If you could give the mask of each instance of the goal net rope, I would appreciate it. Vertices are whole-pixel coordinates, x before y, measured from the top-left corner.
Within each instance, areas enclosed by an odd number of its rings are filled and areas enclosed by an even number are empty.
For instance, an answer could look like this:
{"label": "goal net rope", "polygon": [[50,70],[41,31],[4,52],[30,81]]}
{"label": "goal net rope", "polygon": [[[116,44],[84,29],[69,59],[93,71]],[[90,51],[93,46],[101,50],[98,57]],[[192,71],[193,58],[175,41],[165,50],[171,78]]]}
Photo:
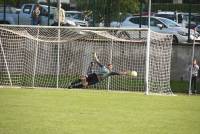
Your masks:
{"label": "goal net rope", "polygon": [[[93,60],[92,53],[96,52],[100,62],[105,65],[109,63],[112,63],[114,71],[118,72],[122,71],[133,70],[137,72],[137,77],[127,76],[112,76],[88,88],[93,89],[127,91],[135,91],[144,92],[145,90],[146,53],[147,43],[147,29],[128,29],[106,28],[59,27],[33,26],[20,26],[0,25],[0,86],[40,87],[66,88],[71,81],[78,79],[82,75],[87,75],[87,70],[89,65]],[[170,72],[171,62],[172,40],[172,35],[163,34],[151,32],[151,37],[149,61],[149,74],[148,78],[149,90],[150,93],[166,94],[172,94],[170,86]],[[98,72],[98,65],[95,64],[93,68],[94,72]]]}

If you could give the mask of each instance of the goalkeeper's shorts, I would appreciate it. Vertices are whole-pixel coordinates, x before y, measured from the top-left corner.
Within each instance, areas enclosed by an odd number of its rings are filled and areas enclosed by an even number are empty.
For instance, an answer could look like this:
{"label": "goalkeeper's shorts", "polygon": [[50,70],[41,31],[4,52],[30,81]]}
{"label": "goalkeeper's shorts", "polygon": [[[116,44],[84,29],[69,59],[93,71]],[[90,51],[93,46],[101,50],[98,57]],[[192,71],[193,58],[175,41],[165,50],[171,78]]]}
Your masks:
{"label": "goalkeeper's shorts", "polygon": [[98,77],[96,73],[91,73],[93,74],[89,74],[87,78],[86,76],[86,80],[88,83],[88,85],[93,85],[99,82],[99,81]]}

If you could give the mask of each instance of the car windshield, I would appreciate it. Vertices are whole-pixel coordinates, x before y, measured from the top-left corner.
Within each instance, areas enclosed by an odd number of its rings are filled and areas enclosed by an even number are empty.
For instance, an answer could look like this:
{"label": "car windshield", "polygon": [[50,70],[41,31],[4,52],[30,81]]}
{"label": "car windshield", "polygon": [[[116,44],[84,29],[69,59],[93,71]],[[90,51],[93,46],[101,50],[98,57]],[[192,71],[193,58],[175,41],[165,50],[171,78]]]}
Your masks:
{"label": "car windshield", "polygon": [[81,20],[84,20],[84,16],[83,13],[79,12],[65,12],[65,16],[68,17]]}
{"label": "car windshield", "polygon": [[174,21],[176,19],[175,16],[176,15],[170,14],[155,14],[156,17],[162,17],[167,18]]}
{"label": "car windshield", "polygon": [[169,27],[180,27],[177,23],[171,20],[164,18],[159,18],[159,20],[163,22],[163,23]]}
{"label": "car windshield", "polygon": [[[50,6],[50,14],[54,14],[57,9],[58,8]],[[48,12],[48,6],[41,6],[47,10],[44,10]]]}

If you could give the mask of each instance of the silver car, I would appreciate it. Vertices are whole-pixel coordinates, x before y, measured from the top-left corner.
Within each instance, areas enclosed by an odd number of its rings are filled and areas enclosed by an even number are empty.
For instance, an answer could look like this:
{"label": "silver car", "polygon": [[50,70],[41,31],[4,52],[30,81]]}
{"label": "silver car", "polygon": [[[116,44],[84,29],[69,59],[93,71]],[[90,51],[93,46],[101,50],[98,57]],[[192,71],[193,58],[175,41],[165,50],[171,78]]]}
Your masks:
{"label": "silver car", "polygon": [[[181,27],[180,25],[173,21],[169,19],[160,17],[153,17],[152,15],[150,23],[151,29],[153,31],[162,33],[173,34],[173,42],[174,44],[181,43],[186,43],[188,40],[188,29],[186,28]],[[128,27],[139,28],[140,20],[140,16],[136,16],[132,17],[128,17],[122,22],[121,27]],[[148,24],[148,16],[142,16],[141,19],[141,28],[147,28]],[[193,40],[194,36],[194,30],[191,30],[190,39]]]}
{"label": "silver car", "polygon": [[67,21],[68,20],[74,22],[77,26],[81,26],[86,27],[88,26],[88,23],[85,19],[83,12],[77,11],[65,11],[65,16]]}

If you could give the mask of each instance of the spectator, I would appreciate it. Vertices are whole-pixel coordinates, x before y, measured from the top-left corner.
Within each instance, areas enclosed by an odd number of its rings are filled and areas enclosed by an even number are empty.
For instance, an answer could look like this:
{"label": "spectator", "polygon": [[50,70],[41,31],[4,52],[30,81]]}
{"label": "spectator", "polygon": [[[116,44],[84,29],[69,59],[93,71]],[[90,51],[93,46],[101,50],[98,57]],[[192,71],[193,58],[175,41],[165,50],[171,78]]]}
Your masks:
{"label": "spectator", "polygon": [[38,4],[36,4],[35,8],[32,13],[32,25],[39,25],[40,23],[40,12],[41,14],[40,9],[40,5]]}
{"label": "spectator", "polygon": [[[60,25],[63,26],[65,25],[65,13],[64,9],[61,8],[61,4],[58,6],[60,7],[55,10],[54,19],[54,25],[53,23],[54,26],[58,26],[59,21],[60,19]],[[59,9],[60,9],[60,10],[59,11]]]}
{"label": "spectator", "polygon": [[191,92],[189,93],[197,93],[197,85],[196,81],[198,76],[199,66],[198,67],[196,59],[193,59],[193,63],[190,69],[191,72],[192,70],[191,74],[192,72],[191,86]]}

